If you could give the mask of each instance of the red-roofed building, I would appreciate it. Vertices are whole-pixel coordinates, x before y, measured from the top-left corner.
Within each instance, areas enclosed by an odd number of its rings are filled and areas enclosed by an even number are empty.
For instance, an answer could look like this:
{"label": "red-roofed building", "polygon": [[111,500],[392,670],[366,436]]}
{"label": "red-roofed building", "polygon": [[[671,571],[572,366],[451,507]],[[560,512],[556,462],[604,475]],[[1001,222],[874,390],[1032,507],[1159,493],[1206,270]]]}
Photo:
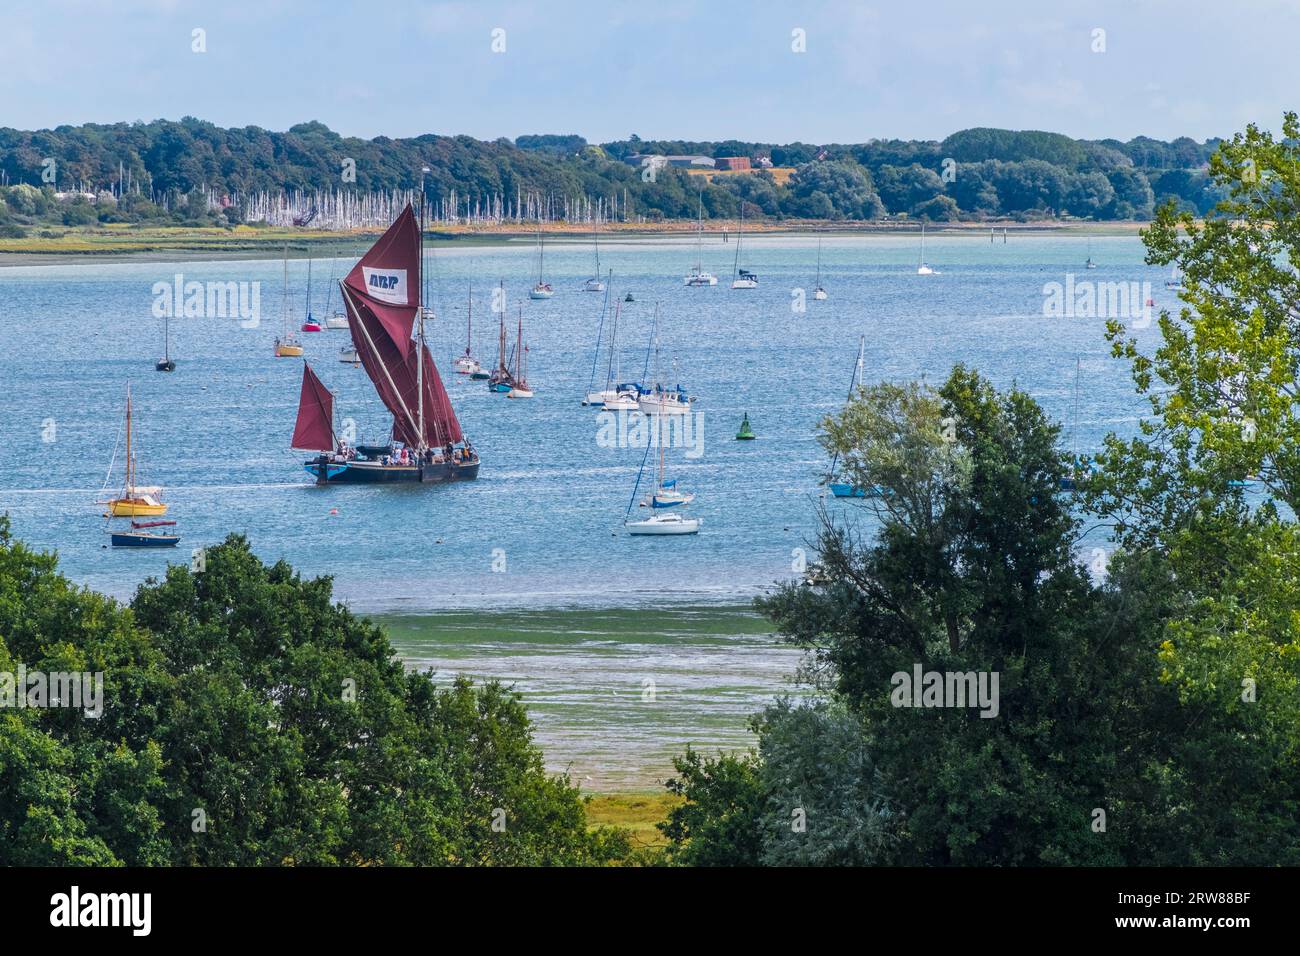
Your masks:
{"label": "red-roofed building", "polygon": [[720,157],[715,160],[716,168],[720,169],[737,171],[751,169],[751,160],[747,157]]}

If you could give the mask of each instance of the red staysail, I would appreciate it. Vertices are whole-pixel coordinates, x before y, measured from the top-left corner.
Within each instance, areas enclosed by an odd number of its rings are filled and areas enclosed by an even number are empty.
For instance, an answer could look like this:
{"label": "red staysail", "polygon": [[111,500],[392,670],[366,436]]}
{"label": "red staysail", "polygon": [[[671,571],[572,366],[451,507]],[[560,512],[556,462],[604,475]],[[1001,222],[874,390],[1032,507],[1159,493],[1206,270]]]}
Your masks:
{"label": "red staysail", "polygon": [[[350,333],[361,363],[383,403],[394,416],[393,438],[412,447],[440,447],[463,440],[461,430],[448,396],[428,350],[415,348],[411,336],[420,305],[419,272],[419,229],[410,205],[340,284],[349,319]],[[423,370],[417,366],[419,353],[423,352]],[[422,437],[418,426],[422,411],[424,426]],[[422,409],[419,394],[422,380],[424,394]]]}
{"label": "red staysail", "polygon": [[[398,218],[341,282],[353,295],[343,297],[349,304],[349,311],[368,313],[404,361],[410,349],[413,325],[420,302],[420,235],[415,216],[409,203]],[[352,336],[358,351],[366,347],[354,329]]]}
{"label": "red staysail", "polygon": [[305,362],[304,365],[299,407],[291,447],[298,450],[331,451],[335,448],[332,429],[333,411],[333,397]]}

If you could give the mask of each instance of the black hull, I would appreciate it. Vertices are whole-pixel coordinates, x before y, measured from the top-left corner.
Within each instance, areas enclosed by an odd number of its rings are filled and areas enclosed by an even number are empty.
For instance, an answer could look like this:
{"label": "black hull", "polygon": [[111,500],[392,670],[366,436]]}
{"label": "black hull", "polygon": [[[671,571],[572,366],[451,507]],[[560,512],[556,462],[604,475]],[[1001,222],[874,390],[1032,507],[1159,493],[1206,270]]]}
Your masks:
{"label": "black hull", "polygon": [[346,465],[314,459],[303,464],[305,470],[320,484],[369,484],[444,483],[477,479],[480,462],[461,463],[447,462],[419,465],[381,465],[371,462],[350,462]]}

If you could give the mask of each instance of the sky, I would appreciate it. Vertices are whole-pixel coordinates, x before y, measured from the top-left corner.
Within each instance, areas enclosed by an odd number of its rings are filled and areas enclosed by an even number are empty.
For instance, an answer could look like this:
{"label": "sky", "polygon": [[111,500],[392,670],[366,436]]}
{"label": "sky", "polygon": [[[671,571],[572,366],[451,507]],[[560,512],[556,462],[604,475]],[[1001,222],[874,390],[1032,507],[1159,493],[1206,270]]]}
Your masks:
{"label": "sky", "polygon": [[891,0],[887,2],[736,0],[537,0],[531,3],[490,0],[225,0],[0,0],[0,125],[33,130],[70,124],[198,117],[222,126],[257,126],[278,131],[314,119],[345,135],[404,137],[425,133],[466,134],[483,140],[537,133],[579,134],[593,143],[628,138],[849,144],[874,138],[935,139],[976,126],[1048,130],[1086,139],[1231,135],[1252,121],[1276,131],[1283,111],[1300,106],[1300,0]]}

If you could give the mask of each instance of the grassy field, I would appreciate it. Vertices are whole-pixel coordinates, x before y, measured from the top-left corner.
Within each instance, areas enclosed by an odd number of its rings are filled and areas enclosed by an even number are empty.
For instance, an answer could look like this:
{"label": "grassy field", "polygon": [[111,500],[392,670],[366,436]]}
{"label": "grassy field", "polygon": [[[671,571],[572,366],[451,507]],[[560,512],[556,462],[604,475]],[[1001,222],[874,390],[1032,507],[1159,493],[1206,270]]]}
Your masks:
{"label": "grassy field", "polygon": [[628,830],[633,847],[639,849],[658,849],[666,845],[666,841],[655,825],[665,820],[670,810],[680,802],[680,798],[665,792],[657,793],[599,794],[591,796],[587,805],[587,818],[590,826],[612,826]]}

